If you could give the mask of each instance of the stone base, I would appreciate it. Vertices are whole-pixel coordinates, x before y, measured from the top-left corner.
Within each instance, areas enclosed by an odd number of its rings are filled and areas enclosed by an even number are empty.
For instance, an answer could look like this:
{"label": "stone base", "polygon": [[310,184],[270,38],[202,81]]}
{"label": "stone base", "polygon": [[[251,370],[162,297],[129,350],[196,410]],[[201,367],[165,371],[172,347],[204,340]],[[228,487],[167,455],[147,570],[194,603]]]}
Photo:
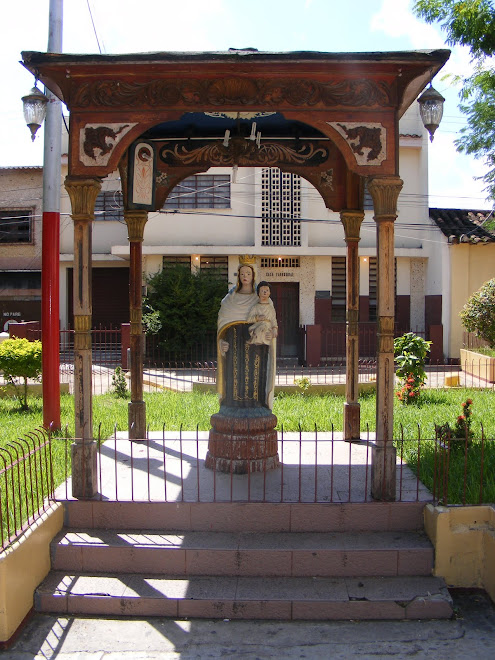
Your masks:
{"label": "stone base", "polygon": [[205,462],[205,466],[210,469],[225,473],[244,474],[274,469],[280,465],[278,454],[277,432],[274,430],[277,423],[277,417],[266,409],[244,409],[235,410],[229,409],[213,415],[211,419],[212,428],[209,435],[208,451]]}
{"label": "stone base", "polygon": [[131,401],[128,405],[128,420],[129,440],[146,440],[146,403],[143,401]]}
{"label": "stone base", "polygon": [[350,403],[346,402],[344,405],[344,441],[351,442],[356,440],[360,440],[360,403]]}
{"label": "stone base", "polygon": [[395,501],[396,497],[396,449],[390,440],[385,448],[383,445],[373,446],[372,450],[371,481],[371,494],[374,500],[385,501]]}
{"label": "stone base", "polygon": [[94,497],[97,493],[97,443],[93,440],[73,443],[71,447],[72,469],[72,497],[79,499],[89,499]]}

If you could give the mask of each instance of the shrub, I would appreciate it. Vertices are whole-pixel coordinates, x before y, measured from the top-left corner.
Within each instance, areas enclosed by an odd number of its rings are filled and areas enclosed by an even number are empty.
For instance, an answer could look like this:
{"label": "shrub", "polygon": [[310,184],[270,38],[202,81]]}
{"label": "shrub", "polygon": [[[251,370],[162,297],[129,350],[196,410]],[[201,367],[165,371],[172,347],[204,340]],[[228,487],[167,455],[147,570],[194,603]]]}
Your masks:
{"label": "shrub", "polygon": [[489,344],[490,348],[495,348],[495,277],[483,284],[481,288],[469,298],[460,313],[462,323],[468,332],[472,332]]}
{"label": "shrub", "polygon": [[294,384],[297,385],[300,391],[303,395],[307,393],[311,385],[311,381],[310,378],[306,377],[302,377],[294,380]]}
{"label": "shrub", "polygon": [[3,373],[5,381],[14,387],[15,397],[19,402],[22,410],[28,410],[29,408],[27,401],[28,387],[28,379],[40,380],[42,368],[42,346],[40,341],[35,341],[31,342],[26,339],[13,338],[6,340],[0,344],[0,369]]}
{"label": "shrub", "polygon": [[403,403],[407,404],[417,401],[426,380],[426,373],[424,367],[425,361],[430,349],[431,342],[427,341],[413,333],[409,332],[394,340],[394,345],[395,361],[397,365],[396,374],[402,381],[402,385],[396,394],[399,400]]}
{"label": "shrub", "polygon": [[112,377],[112,391],[120,398],[127,398],[129,394],[127,386],[127,382],[122,368],[119,366],[116,368]]}
{"label": "shrub", "polygon": [[217,318],[221,300],[227,292],[227,280],[215,269],[208,270],[202,269],[193,271],[181,264],[166,268],[148,278],[148,293],[143,302],[143,322],[147,334],[157,335],[164,349],[177,352],[205,342],[206,334],[216,335]]}
{"label": "shrub", "polygon": [[[469,447],[474,436],[474,433],[471,428],[471,416],[472,414],[471,407],[473,403],[472,399],[468,399],[462,403],[463,413],[457,417],[456,421],[453,428],[447,423],[443,424],[442,426],[436,427],[436,434],[444,441],[451,440],[451,447],[456,448],[460,447],[465,448],[466,442]],[[460,440],[464,442],[459,442]]]}

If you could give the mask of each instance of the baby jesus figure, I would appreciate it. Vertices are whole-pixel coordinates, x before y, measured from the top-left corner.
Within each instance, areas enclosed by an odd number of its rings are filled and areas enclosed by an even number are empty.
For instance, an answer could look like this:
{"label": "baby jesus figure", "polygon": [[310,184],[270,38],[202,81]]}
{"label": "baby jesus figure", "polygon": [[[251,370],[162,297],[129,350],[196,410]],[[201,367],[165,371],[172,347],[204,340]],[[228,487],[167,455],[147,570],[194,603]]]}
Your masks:
{"label": "baby jesus figure", "polygon": [[269,345],[274,337],[275,339],[278,334],[278,328],[274,306],[270,296],[271,290],[268,282],[262,281],[257,285],[258,302],[254,304],[249,313],[247,321],[253,325],[249,325],[250,340],[246,343],[255,345],[264,344]]}

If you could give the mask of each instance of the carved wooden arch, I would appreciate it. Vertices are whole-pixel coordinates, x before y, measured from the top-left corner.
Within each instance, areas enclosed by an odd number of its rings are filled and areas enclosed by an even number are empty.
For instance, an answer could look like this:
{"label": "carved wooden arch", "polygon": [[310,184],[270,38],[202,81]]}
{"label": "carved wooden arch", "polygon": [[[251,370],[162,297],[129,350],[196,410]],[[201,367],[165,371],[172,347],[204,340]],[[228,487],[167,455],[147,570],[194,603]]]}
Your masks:
{"label": "carved wooden arch", "polygon": [[[332,183],[338,176],[338,172],[342,167],[362,176],[384,172],[378,165],[373,163],[386,149],[386,131],[383,126],[375,127],[366,122],[348,122],[344,120],[333,123],[341,127],[340,131],[328,122],[321,119],[317,121],[308,121],[308,116],[302,113],[297,118],[308,126],[316,128],[335,146],[342,156],[339,168],[331,167],[321,168],[321,174],[317,172],[300,171],[296,164],[292,166],[283,163],[267,162],[265,166],[276,167],[286,171],[295,171],[313,184],[319,191],[329,208],[335,208],[335,195],[328,195],[332,190]],[[122,163],[131,144],[156,125],[156,121],[139,122],[130,128],[126,123],[107,125],[83,125],[81,129],[85,136],[80,145],[87,155],[106,151],[110,152],[107,162],[92,169],[93,173],[103,178],[118,168],[122,168]],[[208,170],[206,166],[199,168],[187,168],[188,174],[169,174],[171,183],[175,185],[186,176]],[[180,119],[183,113],[179,112],[169,112],[168,121]],[[248,167],[265,165],[255,158],[252,163],[245,162],[241,165]],[[360,165],[355,154],[361,155],[361,160],[371,161],[368,167]],[[129,129],[120,137],[119,131]],[[346,128],[350,135],[343,136]],[[158,193],[157,199],[161,199],[163,195]],[[208,167],[214,167],[216,163],[211,163]],[[173,185],[165,187],[171,190]],[[287,144],[292,141],[287,137]]]}
{"label": "carved wooden arch", "polygon": [[[266,138],[258,144],[241,135],[235,135],[230,138],[227,145],[220,139],[197,138],[194,142],[183,138],[156,139],[149,141],[144,134],[141,141],[154,151],[155,166],[154,181],[154,205],[147,210],[157,210],[163,207],[166,199],[175,186],[187,177],[203,172],[215,167],[277,167],[283,171],[297,174],[311,183],[318,191],[329,209],[338,211],[348,208],[362,208],[362,186],[355,183],[351,185],[353,180],[360,181],[361,177],[350,170],[343,155],[333,141],[328,138],[293,137],[273,139]],[[125,152],[119,164],[125,204],[135,208],[129,199],[127,182],[132,173],[128,160],[132,160],[132,148],[129,154]],[[130,146],[134,148],[140,141],[138,137]]]}

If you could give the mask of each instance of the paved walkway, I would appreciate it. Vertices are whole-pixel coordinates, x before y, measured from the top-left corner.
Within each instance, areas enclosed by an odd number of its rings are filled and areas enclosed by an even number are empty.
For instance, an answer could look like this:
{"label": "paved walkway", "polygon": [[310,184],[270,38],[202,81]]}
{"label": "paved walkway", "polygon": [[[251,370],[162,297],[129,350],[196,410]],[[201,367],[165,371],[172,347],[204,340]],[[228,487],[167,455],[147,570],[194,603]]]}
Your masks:
{"label": "paved walkway", "polygon": [[[164,389],[178,391],[192,391],[195,385],[215,390],[215,369],[206,367],[198,368],[180,367],[176,369],[163,369],[145,368],[143,382],[145,392],[156,392]],[[345,387],[345,366],[306,368],[299,367],[279,369],[276,376],[276,389],[287,388],[300,391],[296,382],[303,377],[310,379],[311,384],[319,387],[328,386]],[[446,365],[427,368],[426,388],[458,387],[495,389],[494,384],[461,371],[459,367]],[[94,363],[92,368],[93,394],[104,394],[112,389],[112,378],[115,372],[113,367]],[[360,368],[359,383],[365,385],[373,385],[376,381],[376,367],[371,363]],[[61,364],[60,375],[60,382],[68,384],[69,392],[73,395],[73,363]],[[0,386],[6,385],[0,374]]]}
{"label": "paved walkway", "polygon": [[[156,391],[162,389],[168,389],[180,391],[191,391],[195,385],[208,386],[215,389],[215,370],[206,368],[192,369],[186,368],[170,369],[166,370],[147,368],[144,371],[144,381],[145,391]],[[346,381],[345,366],[333,367],[278,369],[276,376],[276,388],[294,387],[295,391],[299,391],[297,381],[302,378],[308,378],[313,386],[339,386],[344,387]],[[425,387],[430,388],[456,387],[473,388],[494,388],[494,384],[466,373],[455,366],[441,365],[426,369],[427,377]],[[359,383],[363,385],[373,385],[376,381],[376,367],[371,363],[360,368]]]}
{"label": "paved walkway", "polygon": [[147,619],[65,617],[35,614],[15,644],[1,656],[8,660],[130,660],[187,660],[213,658],[241,658],[245,660],[293,660],[303,658],[314,660],[352,660],[356,658],[380,660],[402,659],[429,660],[465,660],[471,658],[478,660],[492,660],[495,656],[495,607],[484,592],[454,592],[453,596],[457,615],[453,620],[433,621],[396,621],[291,622],[249,621],[173,620],[155,617]]}

